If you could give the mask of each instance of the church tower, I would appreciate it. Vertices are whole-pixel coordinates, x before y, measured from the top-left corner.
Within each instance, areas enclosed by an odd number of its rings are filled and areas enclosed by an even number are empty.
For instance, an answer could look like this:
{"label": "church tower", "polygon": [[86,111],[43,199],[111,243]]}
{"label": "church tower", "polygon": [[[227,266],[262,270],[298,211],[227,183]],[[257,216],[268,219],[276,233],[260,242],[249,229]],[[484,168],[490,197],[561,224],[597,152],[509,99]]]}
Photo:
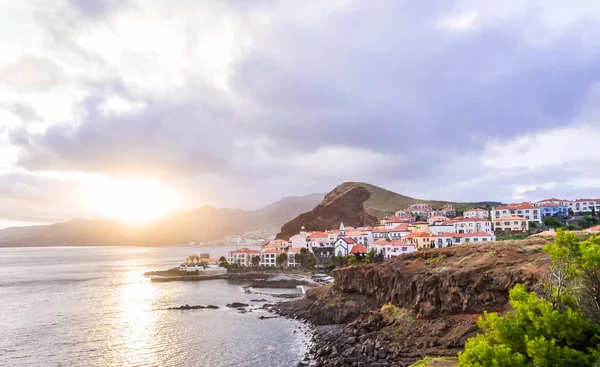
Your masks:
{"label": "church tower", "polygon": [[300,235],[305,236],[306,236],[307,233],[305,229],[305,226],[302,226],[300,231]]}
{"label": "church tower", "polygon": [[339,228],[339,232],[338,236],[339,238],[344,237],[345,237],[345,228],[343,223],[342,221]]}

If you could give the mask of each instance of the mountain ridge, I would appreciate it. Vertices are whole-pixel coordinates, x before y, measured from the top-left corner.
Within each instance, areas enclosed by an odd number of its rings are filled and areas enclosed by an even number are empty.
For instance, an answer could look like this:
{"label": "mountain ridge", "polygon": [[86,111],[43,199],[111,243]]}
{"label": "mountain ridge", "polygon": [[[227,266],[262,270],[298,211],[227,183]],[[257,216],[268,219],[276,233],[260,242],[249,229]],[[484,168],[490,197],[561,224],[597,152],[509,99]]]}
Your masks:
{"label": "mountain ridge", "polygon": [[293,196],[284,198],[256,210],[249,211],[240,209],[218,208],[206,205],[189,211],[174,211],[166,216],[144,224],[132,225],[116,219],[107,218],[95,219],[77,218],[69,221],[50,224],[19,227],[10,227],[0,230],[0,246],[18,247],[22,246],[83,245],[99,245],[103,246],[120,245],[153,246],[164,246],[186,244],[196,240],[210,241],[254,230],[262,230],[276,232],[282,224],[318,204],[325,194],[310,194],[303,196]]}

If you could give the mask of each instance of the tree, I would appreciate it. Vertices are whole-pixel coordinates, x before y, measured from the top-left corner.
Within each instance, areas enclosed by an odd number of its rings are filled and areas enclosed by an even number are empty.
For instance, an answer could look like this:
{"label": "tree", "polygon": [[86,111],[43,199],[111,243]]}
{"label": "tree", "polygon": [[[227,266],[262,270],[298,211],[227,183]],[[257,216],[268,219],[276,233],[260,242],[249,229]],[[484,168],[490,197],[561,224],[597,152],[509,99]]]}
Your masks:
{"label": "tree", "polygon": [[357,258],[353,254],[349,254],[346,256],[348,265],[353,266],[353,265],[357,265],[359,262]]}
{"label": "tree", "polygon": [[[562,222],[558,219],[554,217],[550,216],[547,216],[542,218],[542,221],[545,226],[553,228],[558,228],[562,227]],[[531,228],[531,224],[534,222],[529,222]]]}
{"label": "tree", "polygon": [[573,279],[576,275],[577,267],[581,255],[580,248],[580,241],[572,232],[559,229],[558,228],[554,242],[546,245],[544,251],[550,255],[551,261],[549,268],[549,278],[546,284],[547,293],[546,297],[551,301],[553,309],[564,306],[564,303],[568,301],[568,289],[572,284]]}
{"label": "tree", "polygon": [[459,353],[459,367],[492,366],[502,367],[525,366],[590,366],[600,358],[600,351],[598,347],[600,327],[584,318],[577,312],[570,309],[564,311],[553,308],[551,302],[541,298],[535,293],[528,293],[523,285],[516,285],[510,292],[510,304],[514,310],[503,316],[493,313],[486,313],[476,322],[485,332],[467,341],[464,353]]}
{"label": "tree", "polygon": [[592,206],[592,210],[591,213],[592,217],[596,217],[596,211],[595,206]]}
{"label": "tree", "polygon": [[260,260],[260,256],[254,256],[253,258],[252,256],[251,262],[254,267],[258,267],[260,263],[261,259]]}
{"label": "tree", "polygon": [[302,254],[298,253],[297,253],[295,254],[294,255],[294,262],[300,264],[302,267],[304,264],[304,256]]}
{"label": "tree", "polygon": [[221,256],[219,259],[219,264],[223,263],[227,261],[225,257],[226,256]]}
{"label": "tree", "polygon": [[289,256],[285,253],[281,253],[276,257],[276,261],[279,266],[281,267],[286,264],[288,257]]}
{"label": "tree", "polygon": [[421,215],[417,215],[415,218],[415,221],[421,221]]}
{"label": "tree", "polygon": [[309,257],[306,261],[307,267],[310,269],[314,269],[315,265],[315,260],[311,257]]}
{"label": "tree", "polygon": [[374,261],[376,254],[375,248],[371,248],[368,253],[367,253],[365,257],[365,261],[368,263],[374,262]]}

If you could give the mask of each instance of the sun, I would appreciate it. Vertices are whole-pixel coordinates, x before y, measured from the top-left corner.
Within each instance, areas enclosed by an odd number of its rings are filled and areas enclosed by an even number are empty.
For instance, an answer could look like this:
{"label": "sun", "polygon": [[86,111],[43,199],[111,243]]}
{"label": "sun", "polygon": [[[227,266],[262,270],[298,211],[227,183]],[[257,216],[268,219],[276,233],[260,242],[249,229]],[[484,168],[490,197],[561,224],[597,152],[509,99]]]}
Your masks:
{"label": "sun", "polygon": [[165,215],[171,211],[176,207],[176,198],[169,190],[154,181],[138,179],[115,180],[111,179],[101,183],[97,187],[86,199],[87,204],[93,212],[103,216],[121,219],[131,223],[138,223],[150,221]]}

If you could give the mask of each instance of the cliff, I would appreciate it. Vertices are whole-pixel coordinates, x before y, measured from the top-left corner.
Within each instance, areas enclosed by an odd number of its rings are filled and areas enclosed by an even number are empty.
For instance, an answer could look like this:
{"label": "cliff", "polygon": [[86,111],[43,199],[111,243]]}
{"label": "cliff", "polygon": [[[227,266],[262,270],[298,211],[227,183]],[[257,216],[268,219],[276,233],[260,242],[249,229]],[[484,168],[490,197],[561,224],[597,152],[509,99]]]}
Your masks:
{"label": "cliff", "polygon": [[[341,344],[340,349],[345,350],[348,338],[358,336],[354,350],[363,350],[370,341],[381,346],[385,359],[410,361],[427,356],[455,356],[463,347],[467,339],[479,332],[475,322],[484,311],[504,312],[508,307],[508,292],[516,283],[524,284],[531,289],[536,289],[545,272],[548,259],[542,250],[545,239],[532,239],[524,241],[485,243],[422,251],[398,257],[381,263],[342,268],[333,271],[335,284],[310,290],[306,299],[280,305],[280,312],[285,315],[292,315],[318,325],[344,324],[335,335],[328,334],[326,338],[330,346]],[[317,331],[317,338],[323,338],[322,334]],[[327,358],[323,357],[324,365],[328,365]]]}
{"label": "cliff", "polygon": [[277,238],[286,239],[298,233],[302,226],[311,231],[325,230],[339,227],[340,222],[353,227],[375,225],[383,216],[392,214],[396,211],[407,207],[415,203],[424,202],[435,208],[440,208],[447,203],[453,204],[457,210],[467,210],[476,204],[470,203],[454,203],[442,201],[430,201],[417,199],[402,195],[370,184],[354,182],[348,182],[338,186],[328,193],[320,204],[310,211],[302,214],[283,225]]}

